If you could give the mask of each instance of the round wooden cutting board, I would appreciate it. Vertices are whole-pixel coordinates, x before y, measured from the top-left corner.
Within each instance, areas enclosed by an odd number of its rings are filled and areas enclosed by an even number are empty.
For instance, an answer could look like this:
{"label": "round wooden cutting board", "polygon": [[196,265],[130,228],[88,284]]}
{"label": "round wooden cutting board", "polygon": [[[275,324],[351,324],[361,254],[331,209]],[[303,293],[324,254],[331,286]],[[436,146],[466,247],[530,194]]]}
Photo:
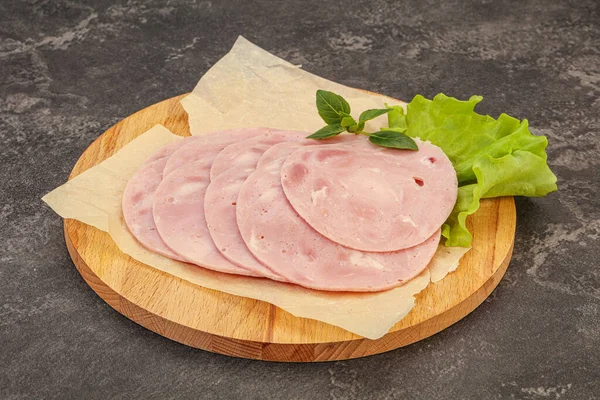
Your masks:
{"label": "round wooden cutting board", "polygon": [[[383,337],[377,340],[366,339],[339,328],[318,321],[296,317],[270,304],[203,288],[140,263],[120,252],[108,234],[75,220],[65,220],[65,237],[69,252],[79,272],[94,291],[117,311],[141,325],[161,335],[190,346],[226,355],[263,360],[308,362],[350,359],[380,353],[408,345],[439,332],[467,315],[486,299],[504,275],[512,253],[516,221],[514,200],[510,197],[482,201],[480,210],[467,221],[474,236],[473,247],[461,261],[458,269],[439,282],[430,285],[418,295],[414,309]],[[138,112],[118,123],[103,134],[83,153],[72,171],[71,178],[109,157],[130,141],[157,124],[162,124],[176,134],[189,137],[187,114],[179,104],[180,96],[156,104]]]}

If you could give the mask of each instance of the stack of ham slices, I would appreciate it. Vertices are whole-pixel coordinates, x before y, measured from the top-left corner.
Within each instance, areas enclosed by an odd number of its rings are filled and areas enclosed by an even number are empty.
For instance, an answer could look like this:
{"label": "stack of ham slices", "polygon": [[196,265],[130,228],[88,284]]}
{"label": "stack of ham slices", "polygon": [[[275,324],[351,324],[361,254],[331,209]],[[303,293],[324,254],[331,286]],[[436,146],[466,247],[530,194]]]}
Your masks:
{"label": "stack of ham slices", "polygon": [[224,273],[266,278],[319,290],[364,292],[385,290],[405,283],[425,269],[436,251],[440,238],[440,228],[454,207],[457,196],[457,176],[450,161],[440,148],[417,139],[418,151],[391,149],[374,146],[364,137],[345,135],[322,141],[304,139],[308,133],[260,128],[216,132],[210,135],[190,137],[167,145],[148,158],[127,184],[122,203],[125,222],[133,235],[144,247],[167,257]]}

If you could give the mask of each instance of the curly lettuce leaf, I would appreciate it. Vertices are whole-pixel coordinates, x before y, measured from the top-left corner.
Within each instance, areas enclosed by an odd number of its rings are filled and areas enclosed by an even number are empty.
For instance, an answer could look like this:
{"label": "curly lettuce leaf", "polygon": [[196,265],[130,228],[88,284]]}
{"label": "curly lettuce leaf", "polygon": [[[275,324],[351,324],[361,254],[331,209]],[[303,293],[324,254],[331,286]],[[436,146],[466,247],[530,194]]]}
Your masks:
{"label": "curly lettuce leaf", "polygon": [[543,196],[557,189],[555,176],[547,165],[547,155],[545,151],[548,142],[544,136],[533,136],[529,130],[527,120],[520,121],[505,114],[496,119],[486,115],[477,114],[473,109],[482,100],[482,96],[473,96],[467,101],[461,101],[439,93],[432,101],[418,95],[407,105],[407,112],[396,106],[388,114],[388,122],[391,128],[402,128],[408,136],[427,140],[441,148],[452,162],[457,174],[459,185],[457,202],[450,216],[442,228],[442,234],[446,239],[446,246],[470,247],[472,236],[466,225],[467,216],[476,212],[479,207],[480,199],[504,196],[525,196],[536,197]]}

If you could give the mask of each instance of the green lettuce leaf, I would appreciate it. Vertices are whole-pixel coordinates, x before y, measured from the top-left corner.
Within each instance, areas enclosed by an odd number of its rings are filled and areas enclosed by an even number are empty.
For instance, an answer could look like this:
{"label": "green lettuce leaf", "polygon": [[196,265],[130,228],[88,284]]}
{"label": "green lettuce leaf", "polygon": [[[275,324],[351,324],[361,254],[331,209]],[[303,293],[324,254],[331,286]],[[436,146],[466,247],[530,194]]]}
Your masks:
{"label": "green lettuce leaf", "polygon": [[457,202],[452,213],[442,228],[442,234],[446,239],[446,246],[470,246],[473,237],[466,227],[466,217],[478,211],[480,199],[503,196],[525,196],[536,197],[543,196],[557,189],[555,176],[547,165],[547,155],[545,151],[548,142],[544,136],[533,136],[529,130],[527,120],[520,121],[505,114],[496,119],[486,115],[477,114],[473,109],[483,98],[479,96],[473,96],[467,101],[461,101],[439,93],[432,101],[418,95],[408,104],[406,115],[400,107],[393,107],[388,114],[388,122],[391,128],[402,128],[407,135],[429,141],[442,149],[452,162],[457,174],[459,185]]}

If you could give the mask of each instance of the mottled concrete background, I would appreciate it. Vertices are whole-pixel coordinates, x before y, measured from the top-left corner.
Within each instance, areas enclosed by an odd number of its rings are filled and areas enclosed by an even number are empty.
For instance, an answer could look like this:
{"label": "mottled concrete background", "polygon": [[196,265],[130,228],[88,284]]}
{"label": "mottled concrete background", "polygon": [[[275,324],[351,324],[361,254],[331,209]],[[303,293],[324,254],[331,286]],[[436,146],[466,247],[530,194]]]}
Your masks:
{"label": "mottled concrete background", "polygon": [[[337,399],[450,398],[454,399],[537,398],[585,399],[600,398],[600,186],[598,179],[600,151],[600,16],[598,0],[548,1],[385,1],[381,0],[317,1],[126,1],[0,1],[0,399],[35,398],[74,398]],[[438,335],[407,348],[364,359],[336,363],[293,365],[235,359],[187,348],[145,330],[113,311],[89,289],[75,270],[64,245],[61,219],[39,201],[41,196],[64,181],[79,155],[98,135],[119,120],[148,105],[191,90],[198,78],[231,47],[238,33],[311,72],[350,85],[408,100],[418,92],[430,97],[439,92],[465,99],[475,93],[486,97],[480,109],[495,116],[502,112],[528,119],[537,132],[550,138],[549,161],[559,178],[560,191],[544,199],[518,199],[518,224],[515,255],[504,279],[488,300],[471,315]]]}

